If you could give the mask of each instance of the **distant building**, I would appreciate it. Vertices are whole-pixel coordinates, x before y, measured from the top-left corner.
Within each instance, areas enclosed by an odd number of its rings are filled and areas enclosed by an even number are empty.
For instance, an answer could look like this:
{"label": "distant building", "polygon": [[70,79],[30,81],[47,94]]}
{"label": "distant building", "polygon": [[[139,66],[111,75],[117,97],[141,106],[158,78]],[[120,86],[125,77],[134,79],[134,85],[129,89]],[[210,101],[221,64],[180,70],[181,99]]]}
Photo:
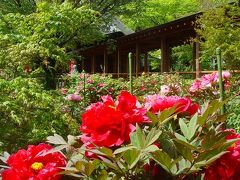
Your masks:
{"label": "distant building", "polygon": [[[128,73],[128,53],[131,52],[133,53],[133,73],[137,74],[144,72],[148,72],[148,53],[149,51],[161,49],[160,73],[169,72],[171,64],[170,59],[170,54],[171,48],[188,43],[190,43],[190,39],[198,37],[197,36],[195,29],[196,20],[201,13],[197,13],[190,16],[185,17],[154,27],[141,31],[135,33],[124,26],[119,20],[115,19],[114,22],[115,26],[111,27],[112,33],[109,34],[109,37],[113,39],[113,44],[109,44],[106,42],[83,49],[79,51],[79,55],[82,57],[82,61],[81,68],[82,69],[89,73],[111,73],[118,77]],[[194,43],[193,50],[193,70],[200,71],[199,56],[199,43]],[[118,30],[119,28],[120,32],[114,32]]]}

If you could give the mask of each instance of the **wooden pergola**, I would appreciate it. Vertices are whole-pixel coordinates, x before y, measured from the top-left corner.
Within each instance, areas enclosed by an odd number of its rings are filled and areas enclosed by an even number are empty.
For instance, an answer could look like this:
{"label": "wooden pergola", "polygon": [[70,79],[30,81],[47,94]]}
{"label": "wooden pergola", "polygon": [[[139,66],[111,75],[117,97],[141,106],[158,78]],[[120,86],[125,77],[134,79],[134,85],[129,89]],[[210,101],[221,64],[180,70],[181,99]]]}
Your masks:
{"label": "wooden pergola", "polygon": [[[197,13],[174,21],[141,31],[128,35],[116,38],[116,49],[111,51],[109,49],[107,43],[103,43],[99,45],[96,45],[79,51],[79,55],[82,57],[82,61],[81,68],[82,69],[89,73],[109,73],[116,74],[118,77],[125,73],[128,73],[128,53],[132,52],[134,55],[132,67],[133,67],[133,72],[137,75],[143,72],[148,72],[148,52],[161,49],[160,68],[160,73],[169,72],[171,64],[170,61],[170,56],[171,48],[181,45],[189,43],[192,38],[197,38],[197,34],[195,28],[196,20],[201,13]],[[196,77],[199,77],[200,67],[199,57],[200,55],[200,46],[198,42],[193,43],[193,71],[196,71]],[[141,61],[140,57],[144,57]]]}

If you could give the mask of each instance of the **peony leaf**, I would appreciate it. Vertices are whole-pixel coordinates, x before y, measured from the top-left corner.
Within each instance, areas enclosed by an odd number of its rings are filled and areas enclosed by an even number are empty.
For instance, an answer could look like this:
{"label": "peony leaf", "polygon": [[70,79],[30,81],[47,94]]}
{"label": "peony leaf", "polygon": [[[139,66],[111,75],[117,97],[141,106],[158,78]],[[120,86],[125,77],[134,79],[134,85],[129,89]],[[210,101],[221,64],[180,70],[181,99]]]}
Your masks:
{"label": "peony leaf", "polygon": [[227,141],[226,140],[225,138],[229,132],[220,132],[218,133],[214,130],[216,129],[211,129],[204,137],[201,143],[202,147],[206,150],[210,150],[208,149],[212,147],[215,145],[216,146],[217,144],[217,146]]}
{"label": "peony leaf", "polygon": [[179,122],[180,128],[184,136],[189,140],[190,138],[189,139],[190,135],[190,131],[188,127],[184,121],[183,119],[179,119]]}
{"label": "peony leaf", "polygon": [[138,162],[140,158],[141,153],[142,152],[136,149],[132,149],[130,150],[129,150],[125,152],[124,153],[123,157],[125,161],[126,161],[129,166],[130,169],[132,169]]}
{"label": "peony leaf", "polygon": [[159,150],[159,148],[155,145],[151,145],[149,146],[145,149],[144,150],[144,151],[149,153],[152,152]]}
{"label": "peony leaf", "polygon": [[155,124],[157,124],[159,121],[158,117],[153,113],[149,111],[147,111],[147,115],[150,120]]}
{"label": "peony leaf", "polygon": [[222,102],[218,100],[214,100],[211,102],[210,103],[210,104],[205,106],[204,109],[203,114],[198,118],[198,122],[200,125],[204,125],[206,122],[206,121],[210,115],[214,115],[217,111],[219,109],[230,99],[226,99],[226,100]]}
{"label": "peony leaf", "polygon": [[160,112],[158,118],[160,122],[164,122],[165,120],[169,118],[174,114],[176,113],[176,106],[178,105],[176,105],[172,107],[164,110],[165,111]]}
{"label": "peony leaf", "polygon": [[195,113],[195,114],[191,119],[188,126],[189,126],[189,131],[190,129],[189,136],[189,140],[195,135],[196,131],[198,128],[199,127],[197,123],[198,117],[198,113]]}
{"label": "peony leaf", "polygon": [[187,139],[183,136],[177,133],[175,133],[176,138],[182,141],[187,142]]}
{"label": "peony leaf", "polygon": [[119,171],[119,169],[117,165],[108,159],[102,156],[100,156],[98,157],[102,160],[103,164],[104,164],[108,167],[114,170]]}
{"label": "peony leaf", "polygon": [[115,155],[126,151],[132,149],[137,148],[135,147],[130,145],[128,146],[119,148],[115,150],[113,154]]}
{"label": "peony leaf", "polygon": [[68,144],[63,138],[63,137],[57,134],[54,134],[54,136],[51,136],[47,137],[47,142],[51,144],[59,145],[63,145],[66,144],[64,145]]}
{"label": "peony leaf", "polygon": [[215,161],[219,158],[226,153],[228,152],[226,151],[222,151],[224,152],[221,152],[218,154],[207,160],[204,160],[199,162],[194,165],[195,168],[199,168],[209,165],[213,162]]}
{"label": "peony leaf", "polygon": [[157,163],[164,169],[168,172],[171,173],[172,163],[173,161],[168,154],[161,150],[158,150],[156,151],[152,153],[151,153],[150,157],[155,160],[156,164]]}
{"label": "peony leaf", "polygon": [[229,147],[236,142],[240,140],[240,139],[234,139],[230,140],[216,144],[213,144],[213,146],[208,148],[207,150],[202,153],[198,156],[197,161],[198,162],[205,160],[208,160],[214,157],[215,156],[219,155],[218,154],[223,152]]}
{"label": "peony leaf", "polygon": [[186,159],[191,162],[193,162],[194,159],[192,153],[191,149],[188,147],[192,147],[191,145],[185,142],[180,140],[174,139],[174,142],[178,152]]}
{"label": "peony leaf", "polygon": [[90,176],[94,170],[95,168],[95,166],[93,162],[88,162],[85,167],[85,172],[88,177],[90,177]]}
{"label": "peony leaf", "polygon": [[140,149],[143,149],[146,141],[145,139],[145,135],[143,133],[141,129],[138,125],[137,123],[136,127],[136,131],[134,132],[130,135],[131,143],[132,145]]}
{"label": "peony leaf", "polygon": [[45,156],[45,155],[57,152],[61,152],[59,153],[63,154],[64,157],[65,155],[60,151],[69,147],[69,145],[59,145],[61,146],[57,146],[50,150],[44,153],[40,154],[41,156]]}
{"label": "peony leaf", "polygon": [[175,174],[182,174],[183,172],[191,167],[191,163],[187,160],[185,159],[181,159],[178,164],[178,172]]}
{"label": "peony leaf", "polygon": [[3,156],[0,156],[0,160],[4,162],[5,163],[7,163],[7,159],[9,158],[10,154],[9,153],[5,151],[3,154]]}
{"label": "peony leaf", "polygon": [[98,150],[103,153],[108,157],[113,157],[113,151],[111,149],[104,147],[100,147]]}
{"label": "peony leaf", "polygon": [[146,147],[152,144],[157,141],[157,140],[162,133],[163,132],[158,129],[154,128],[152,128],[148,134],[146,138],[146,143],[145,147]]}
{"label": "peony leaf", "polygon": [[106,170],[102,170],[97,178],[99,180],[106,180],[108,177],[108,172]]}
{"label": "peony leaf", "polygon": [[198,148],[189,143],[180,139],[173,139],[174,143],[182,144],[184,146],[191,150],[196,151],[200,151],[197,149]]}

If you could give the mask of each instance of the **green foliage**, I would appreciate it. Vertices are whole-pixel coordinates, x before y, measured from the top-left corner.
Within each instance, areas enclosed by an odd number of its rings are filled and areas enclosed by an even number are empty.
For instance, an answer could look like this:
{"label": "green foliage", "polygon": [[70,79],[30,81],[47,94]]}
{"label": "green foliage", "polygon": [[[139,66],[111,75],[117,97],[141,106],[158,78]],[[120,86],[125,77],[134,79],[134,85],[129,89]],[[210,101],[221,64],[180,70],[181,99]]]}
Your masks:
{"label": "green foliage", "polygon": [[[68,166],[64,170],[63,174],[74,176],[79,178],[108,179],[106,178],[117,179],[125,178],[128,179],[147,179],[151,177],[148,171],[144,171],[144,167],[149,165],[150,169],[157,165],[161,173],[161,178],[180,179],[190,178],[193,174],[195,179],[201,178],[203,170],[224,154],[226,153],[226,149],[240,139],[226,140],[226,136],[230,133],[221,129],[223,118],[217,114],[219,109],[224,103],[218,101],[214,101],[205,107],[201,115],[195,114],[191,119],[185,118],[180,118],[173,114],[174,110],[168,109],[162,112],[157,115],[149,114],[149,118],[155,123],[141,127],[137,125],[136,131],[131,134],[129,143],[117,148],[112,149],[104,147],[96,147],[88,149],[80,144],[76,145],[76,141],[72,141],[73,137],[69,136],[67,142],[60,135],[48,136],[48,142],[58,145],[56,148],[48,153],[65,149],[69,158]],[[90,158],[84,155],[86,151],[94,154],[97,158]]]}
{"label": "green foliage", "polygon": [[230,113],[228,117],[227,126],[230,128],[236,129],[237,132],[240,132],[240,97],[238,96],[236,97],[231,99],[226,107],[227,111]]}
{"label": "green foliage", "polygon": [[1,16],[0,23],[0,68],[4,72],[10,75],[16,75],[16,72],[20,72],[26,63],[35,69],[40,66],[45,56],[57,62],[56,63],[55,67],[64,68],[64,62],[66,66],[66,61],[76,53],[74,50],[79,46],[88,45],[102,38],[102,35],[99,29],[98,13],[85,6],[75,8],[69,3],[58,4],[45,2],[43,3],[38,3],[35,12],[27,15],[16,13],[11,13]]}
{"label": "green foliage", "polygon": [[217,57],[215,53],[217,47],[221,47],[225,66],[228,68],[235,69],[240,66],[240,53],[239,49],[240,43],[240,30],[239,26],[240,26],[239,20],[240,12],[240,7],[237,5],[225,5],[217,8],[210,9],[203,14],[199,20],[199,27],[197,31],[201,37],[203,50],[202,57],[203,60],[209,61],[209,59],[213,59]]}
{"label": "green foliage", "polygon": [[165,23],[183,16],[198,11],[198,1],[196,0],[167,0],[169,1],[161,0],[150,0],[146,1],[141,1],[141,4],[137,4],[138,7],[136,9],[136,4],[131,4],[127,6],[128,13],[125,13],[121,18],[123,21],[125,23],[130,27],[135,30],[141,30],[150,27]]}
{"label": "green foliage", "polygon": [[71,130],[71,133],[76,134],[78,128],[78,124],[76,122],[68,113],[64,112],[64,99],[55,92],[53,91],[45,91],[42,86],[40,86],[36,80],[32,79],[22,78],[20,77],[10,81],[0,79],[0,90],[1,94],[0,99],[0,131],[1,137],[0,144],[0,151],[6,150],[12,152],[20,148],[20,147],[24,147],[28,144],[33,144],[38,143],[44,141],[46,137],[50,134],[57,133],[66,136]]}
{"label": "green foliage", "polygon": [[192,71],[192,69],[193,61],[192,63],[193,57],[193,49],[192,45],[181,45],[183,46],[179,46],[172,48],[171,61],[172,67],[172,71]]}

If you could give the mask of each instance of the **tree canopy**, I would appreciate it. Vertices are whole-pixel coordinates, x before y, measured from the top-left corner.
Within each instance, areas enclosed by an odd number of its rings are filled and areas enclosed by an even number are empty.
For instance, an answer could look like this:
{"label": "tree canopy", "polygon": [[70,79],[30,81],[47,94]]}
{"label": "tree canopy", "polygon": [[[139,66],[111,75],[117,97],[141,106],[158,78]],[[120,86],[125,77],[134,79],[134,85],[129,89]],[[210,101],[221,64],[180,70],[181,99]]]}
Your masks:
{"label": "tree canopy", "polygon": [[199,4],[198,0],[167,0],[169,1],[161,0],[145,0],[140,3],[136,4],[137,3],[130,3],[127,7],[127,13],[123,14],[121,17],[124,23],[130,27],[135,30],[141,30],[150,27],[165,23],[183,16],[191,14],[197,12],[199,9]]}
{"label": "tree canopy", "polygon": [[238,4],[226,4],[221,6],[210,9],[204,13],[201,17],[198,22],[199,23],[199,27],[197,31],[201,38],[202,52],[202,59],[206,61],[212,58],[215,58],[216,48],[220,47],[221,48],[225,66],[228,68],[235,69],[240,66],[240,49],[239,51],[240,43],[240,23],[239,19],[240,15],[240,8]]}

